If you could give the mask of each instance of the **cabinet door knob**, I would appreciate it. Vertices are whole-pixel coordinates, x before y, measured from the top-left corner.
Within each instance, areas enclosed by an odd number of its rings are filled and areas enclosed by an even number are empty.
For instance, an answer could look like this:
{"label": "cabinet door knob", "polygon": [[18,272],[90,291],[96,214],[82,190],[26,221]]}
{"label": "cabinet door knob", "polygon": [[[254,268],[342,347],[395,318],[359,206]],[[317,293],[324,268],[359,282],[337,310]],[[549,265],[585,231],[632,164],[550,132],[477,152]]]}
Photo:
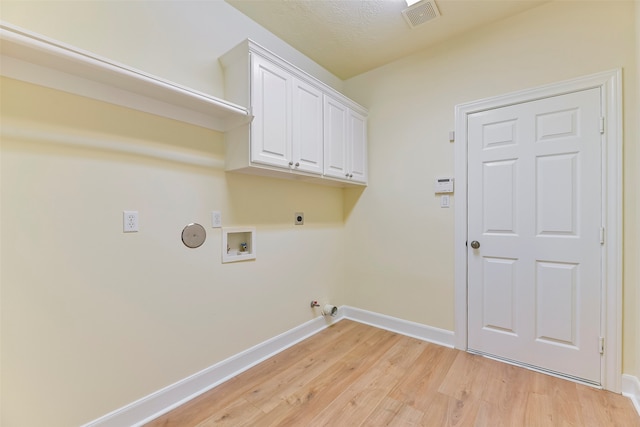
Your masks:
{"label": "cabinet door knob", "polygon": [[298,163],[297,161],[295,164],[295,167],[299,167],[300,165],[299,161]]}
{"label": "cabinet door knob", "polygon": [[293,165],[293,161],[291,161],[288,163],[290,167],[291,166]]}

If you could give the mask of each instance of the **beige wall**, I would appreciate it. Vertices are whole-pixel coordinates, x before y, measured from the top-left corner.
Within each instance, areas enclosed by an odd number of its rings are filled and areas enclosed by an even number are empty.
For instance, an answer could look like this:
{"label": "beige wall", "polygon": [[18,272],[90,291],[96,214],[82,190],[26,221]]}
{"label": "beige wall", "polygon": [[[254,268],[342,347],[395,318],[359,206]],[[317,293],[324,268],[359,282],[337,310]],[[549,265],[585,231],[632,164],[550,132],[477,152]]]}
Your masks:
{"label": "beige wall", "polygon": [[[9,425],[72,425],[87,421],[198,371],[205,367],[311,319],[314,315],[307,301],[331,296],[332,281],[341,271],[342,203],[341,190],[227,174],[223,171],[123,154],[53,143],[47,140],[2,139],[2,187],[3,419]],[[135,132],[140,144],[183,152],[207,159],[221,156],[220,135],[15,82],[3,81],[3,125],[41,128],[48,108],[60,108],[54,129],[44,128],[49,135],[129,143],[119,132]],[[221,209],[225,225],[256,225],[258,257],[255,262],[221,265],[220,231],[209,228],[209,212]],[[201,249],[189,250],[180,243],[181,228],[193,221],[207,226],[208,239]],[[124,235],[121,231],[123,209],[137,209],[140,213],[140,233]],[[292,220],[294,211],[306,212],[306,228],[293,229]],[[106,123],[86,123],[82,118],[101,117]],[[33,412],[34,401],[43,409]]]}
{"label": "beige wall", "polygon": [[624,272],[624,372],[638,374],[640,367],[637,351],[639,260],[638,233],[638,216],[636,207],[640,198],[640,187],[633,184],[639,179],[637,76],[633,1],[569,2],[562,1],[549,3],[527,12],[476,30],[422,52],[346,81],[345,90],[349,95],[370,108],[370,185],[355,204],[347,194],[345,206],[349,213],[346,224],[348,242],[369,242],[350,252],[347,281],[353,284],[346,302],[362,308],[450,330],[454,330],[454,254],[453,250],[455,195],[452,209],[441,209],[432,189],[433,177],[454,174],[454,150],[447,133],[454,129],[454,107],[458,104],[545,84],[621,67],[624,72],[625,141]]}
{"label": "beige wall", "polygon": [[250,38],[303,69],[334,88],[341,90],[342,81],[239,12],[222,0],[173,0],[111,1],[89,0],[0,0],[2,20],[138,69],[219,97],[224,97],[222,69],[216,58],[246,38]]}
{"label": "beige wall", "polygon": [[[312,298],[342,304],[337,296],[343,273],[343,202],[342,189],[226,173],[221,169],[170,160],[188,156],[197,162],[217,164],[224,160],[223,134],[9,79],[1,79],[2,134],[0,156],[2,258],[1,262],[2,392],[1,425],[7,427],[80,425],[121,407],[318,316],[308,305]],[[296,60],[293,50],[222,2],[2,2],[3,20],[115,59],[151,73],[222,97],[222,79],[216,57],[248,36]],[[210,228],[210,211],[221,210],[224,226],[248,225],[257,227],[257,260],[221,265],[221,230]],[[193,221],[205,225],[208,237],[203,247],[188,250],[179,239],[182,228]],[[140,233],[122,234],[122,210],[139,210]],[[304,211],[305,226],[293,226],[293,214]],[[132,155],[116,148],[141,150],[150,155]],[[316,66],[316,75],[328,73]],[[43,137],[24,136],[25,131]]]}
{"label": "beige wall", "polygon": [[[453,145],[448,142],[455,104],[618,67],[625,71],[625,236],[638,236],[625,239],[624,371],[640,377],[640,301],[638,260],[640,187],[630,184],[638,181],[638,90],[632,2],[554,2],[345,82],[347,92],[370,109],[370,184],[364,192],[224,173],[219,169],[96,148],[101,143],[144,148],[146,152],[175,153],[214,163],[224,158],[222,134],[7,79],[1,80],[2,137],[0,145],[1,297],[2,426],[67,426],[85,423],[315,317],[308,300],[322,298],[445,329],[453,330],[453,209],[440,209],[431,189],[434,175],[453,175]],[[2,1],[2,19],[222,98],[222,73],[214,58],[249,36],[339,89],[343,84],[223,2],[58,2]],[[220,231],[209,227],[211,210],[221,210],[224,224],[257,226],[258,258],[254,263],[220,264]],[[208,239],[200,249],[189,250],[178,239],[183,225],[195,221],[207,226]],[[139,210],[141,232],[122,234],[122,211]],[[24,130],[41,130],[49,138],[8,138]],[[305,227],[292,226],[292,213],[305,211]]]}
{"label": "beige wall", "polygon": [[[342,193],[340,189],[231,174],[221,170],[94,148],[94,140],[143,147],[149,152],[184,154],[206,161],[223,157],[221,134],[6,79],[2,81],[3,131],[12,133],[19,128],[45,133],[46,139],[2,137],[2,426],[75,426],[98,417],[318,316],[308,301],[333,297],[333,288],[342,274]],[[221,210],[225,226],[248,225],[257,227],[257,260],[243,263],[221,264],[221,230],[210,228],[210,211]],[[187,249],[180,240],[182,227],[193,221],[205,225],[208,237],[203,247]],[[122,210],[139,210],[140,233],[122,234]],[[305,226],[294,228],[293,213],[305,211]]]}

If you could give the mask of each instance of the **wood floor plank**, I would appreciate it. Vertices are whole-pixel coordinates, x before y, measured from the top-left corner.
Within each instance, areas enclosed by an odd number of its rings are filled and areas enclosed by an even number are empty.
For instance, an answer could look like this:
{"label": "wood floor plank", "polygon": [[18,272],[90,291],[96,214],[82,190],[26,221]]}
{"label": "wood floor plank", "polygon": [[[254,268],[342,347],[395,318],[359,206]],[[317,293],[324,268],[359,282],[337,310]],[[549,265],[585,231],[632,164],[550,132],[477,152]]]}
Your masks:
{"label": "wood floor plank", "polygon": [[415,361],[411,374],[406,376],[390,394],[394,399],[405,402],[419,410],[423,410],[429,403],[432,396],[441,384],[454,361],[459,351],[429,343],[425,343],[424,350]]}
{"label": "wood floor plank", "polygon": [[552,408],[553,420],[563,420],[563,425],[579,427],[584,425],[580,408],[578,406],[570,403],[579,401],[577,389],[577,384],[572,382],[542,374],[539,374],[536,378],[536,382],[540,384],[544,384],[546,379],[553,379],[546,386],[544,390],[550,397]]}
{"label": "wood floor plank", "polygon": [[342,360],[329,368],[321,375],[315,378],[287,398],[279,405],[289,407],[290,411],[283,417],[264,425],[274,425],[309,426],[312,419],[338,396],[341,392],[362,375],[374,364],[381,355],[399,340],[400,336],[383,331],[378,331],[371,337],[371,341],[361,343],[346,354]]}
{"label": "wood floor plank", "polygon": [[460,400],[451,396],[437,392],[435,392],[430,403],[424,410],[425,414],[421,423],[422,426],[431,427],[436,427],[440,426],[445,427],[471,427],[475,425],[480,406],[480,401],[476,400]]}
{"label": "wood floor plank", "polygon": [[250,420],[258,418],[265,414],[258,408],[253,405],[249,402],[243,399],[237,399],[231,404],[214,413],[202,422],[198,423],[195,427],[234,427],[245,424]]}
{"label": "wood floor plank", "polygon": [[606,391],[594,389],[586,386],[578,386],[578,391],[579,401],[582,410],[585,427],[607,426],[616,427],[640,427],[640,417],[634,416],[632,404],[628,398]]}
{"label": "wood floor plank", "polygon": [[268,379],[251,389],[250,393],[246,395],[246,399],[262,409],[266,413],[272,410],[275,406],[316,377],[320,375],[333,364],[341,359],[360,343],[371,340],[376,331],[370,328],[366,328],[361,325],[353,328],[347,336],[339,337],[331,342],[326,344],[319,348],[309,352],[307,356],[302,358],[297,362],[292,360],[286,370],[270,375]]}
{"label": "wood floor plank", "polygon": [[486,358],[481,358],[481,369],[486,370],[486,381],[482,390],[481,399],[484,403],[480,405],[478,425],[483,426],[499,427],[522,426],[526,421],[525,409],[529,391],[528,385],[534,372],[505,363]]}
{"label": "wood floor plank", "polygon": [[374,410],[361,424],[363,426],[392,426],[396,427],[413,426],[420,426],[424,413],[410,406],[405,403],[386,396],[378,405]]}
{"label": "wood floor plank", "polygon": [[[170,427],[193,426],[219,413],[220,409],[233,404],[236,399],[240,399],[251,389],[288,370],[292,363],[296,363],[299,359],[342,340],[345,335],[352,339],[366,333],[372,334],[371,328],[364,328],[356,322],[339,322],[326,329],[246,371],[215,388],[201,395],[180,407],[180,411],[170,413],[148,423],[146,427]],[[215,401],[215,405],[208,404]]]}
{"label": "wood floor plank", "polygon": [[337,426],[518,427],[640,427],[640,419],[630,400],[622,396],[486,358],[410,338],[348,320],[342,320],[331,327],[263,362],[180,407],[149,423],[147,427],[171,426],[190,427],[234,426],[239,427],[303,426],[308,427],[333,425]]}
{"label": "wood floor plank", "polygon": [[488,380],[488,371],[482,368],[487,365],[487,360],[480,356],[460,351],[457,353],[456,358],[439,388],[438,392],[442,393],[459,400],[476,399],[481,399],[483,392],[483,387]]}
{"label": "wood floor plank", "polygon": [[385,353],[328,405],[311,421],[311,425],[330,425],[339,422],[345,425],[353,425],[368,417],[396,385],[400,378],[404,376],[422,350],[423,344],[417,341],[402,339]]}
{"label": "wood floor plank", "polygon": [[357,425],[371,414],[388,393],[388,389],[384,387],[386,383],[395,379],[393,374],[376,369],[371,369],[366,374],[360,377],[358,381],[353,384],[346,389],[335,399],[314,417],[309,424],[321,426],[330,425],[344,425],[346,426]]}
{"label": "wood floor plank", "polygon": [[527,395],[525,414],[525,419],[529,421],[531,427],[536,427],[553,426],[554,424],[553,404],[550,395],[540,393],[532,392]]}

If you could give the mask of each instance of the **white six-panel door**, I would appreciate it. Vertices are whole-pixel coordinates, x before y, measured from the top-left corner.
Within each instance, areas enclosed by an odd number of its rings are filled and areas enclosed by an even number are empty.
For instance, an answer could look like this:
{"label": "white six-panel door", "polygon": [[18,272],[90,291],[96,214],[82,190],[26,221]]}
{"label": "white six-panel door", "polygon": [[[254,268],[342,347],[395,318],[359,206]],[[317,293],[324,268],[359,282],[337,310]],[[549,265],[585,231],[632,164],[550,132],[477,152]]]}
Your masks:
{"label": "white six-panel door", "polygon": [[[596,88],[470,114],[468,120],[468,349],[570,376],[597,384],[601,384],[600,326],[601,290],[601,239],[602,215],[600,105],[600,90]],[[473,240],[480,246],[472,249]]]}

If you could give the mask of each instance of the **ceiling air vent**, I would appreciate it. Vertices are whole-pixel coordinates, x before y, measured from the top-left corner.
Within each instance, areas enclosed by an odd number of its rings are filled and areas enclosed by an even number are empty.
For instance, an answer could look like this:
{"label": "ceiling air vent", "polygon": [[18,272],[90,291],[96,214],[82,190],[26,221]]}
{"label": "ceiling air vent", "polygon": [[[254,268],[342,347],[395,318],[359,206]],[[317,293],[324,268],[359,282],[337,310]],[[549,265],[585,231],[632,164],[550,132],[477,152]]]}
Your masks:
{"label": "ceiling air vent", "polygon": [[402,14],[408,25],[412,28],[434,19],[440,17],[440,13],[434,0],[423,0],[402,11]]}

